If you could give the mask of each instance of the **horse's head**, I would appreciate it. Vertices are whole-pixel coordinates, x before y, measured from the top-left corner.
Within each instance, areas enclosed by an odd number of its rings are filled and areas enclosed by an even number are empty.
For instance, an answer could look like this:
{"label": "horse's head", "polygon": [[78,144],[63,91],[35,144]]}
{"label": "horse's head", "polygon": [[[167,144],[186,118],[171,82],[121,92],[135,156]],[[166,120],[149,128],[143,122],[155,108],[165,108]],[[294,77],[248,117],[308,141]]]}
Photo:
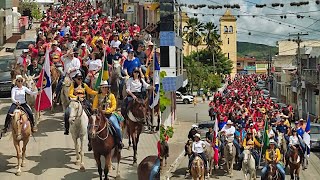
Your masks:
{"label": "horse's head", "polygon": [[132,103],[133,103],[131,107],[132,107],[131,111],[135,118],[142,119],[143,119],[145,123],[146,121],[146,120],[149,114],[148,107],[148,99],[145,100],[141,99],[135,99],[137,100],[133,100]]}
{"label": "horse's head", "polygon": [[23,121],[22,117],[25,113],[21,110],[19,109],[15,109],[13,113],[9,115],[12,117],[11,122],[12,127],[13,131],[16,136],[16,140],[18,140],[18,141],[22,139],[22,129]]}
{"label": "horse's head", "polygon": [[96,111],[92,117],[93,118],[89,118],[89,137],[92,138],[96,138],[98,134],[104,130],[106,127],[107,129],[108,122],[107,124],[106,117],[104,115],[102,110],[100,109],[97,111]]}
{"label": "horse's head", "polygon": [[201,176],[204,176],[204,174],[202,174],[202,170],[204,169],[204,163],[202,159],[198,156],[196,156],[193,161],[192,163],[192,167],[196,172],[196,173],[200,179]]}
{"label": "horse's head", "polygon": [[243,157],[243,162],[244,164],[248,164],[250,162],[251,158],[251,154],[250,150],[245,149],[243,152],[244,158]]}
{"label": "horse's head", "polygon": [[71,81],[72,82],[70,78],[67,76],[65,78],[64,77],[63,86],[68,87],[72,86],[71,85]]}
{"label": "horse's head", "polygon": [[290,148],[292,149],[289,156],[290,160],[290,162],[291,162],[295,164],[299,163],[300,161],[299,151],[298,148],[294,147],[296,148]]}
{"label": "horse's head", "polygon": [[268,164],[268,168],[269,170],[267,174],[267,178],[268,180],[272,180],[276,178],[273,177],[276,177],[277,169],[275,163],[272,162]]}
{"label": "horse's head", "polygon": [[26,79],[25,77],[25,81],[26,87],[32,90],[35,90],[36,88],[36,84],[34,80],[35,75],[31,76],[25,75]]}
{"label": "horse's head", "polygon": [[185,145],[185,157],[187,155],[191,155],[192,153],[192,140],[189,139]]}
{"label": "horse's head", "polygon": [[233,153],[234,149],[234,145],[232,141],[227,141],[225,148],[226,148],[227,153],[231,155],[235,153],[234,151]]}
{"label": "horse's head", "polygon": [[81,116],[83,112],[83,108],[80,101],[73,99],[71,99],[69,106],[70,111],[69,120],[69,121],[71,125],[74,124],[77,119],[80,119],[80,115]]}

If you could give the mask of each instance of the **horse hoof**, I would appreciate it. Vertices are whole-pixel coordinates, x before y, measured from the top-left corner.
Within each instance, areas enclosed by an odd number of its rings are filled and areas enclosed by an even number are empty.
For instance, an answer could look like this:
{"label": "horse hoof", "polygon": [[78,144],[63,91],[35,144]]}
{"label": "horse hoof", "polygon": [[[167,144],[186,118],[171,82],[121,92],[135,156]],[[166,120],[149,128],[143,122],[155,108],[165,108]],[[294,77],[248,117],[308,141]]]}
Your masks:
{"label": "horse hoof", "polygon": [[21,171],[17,171],[16,174],[16,176],[21,176]]}
{"label": "horse hoof", "polygon": [[81,166],[80,169],[81,172],[85,172],[85,167],[83,166]]}
{"label": "horse hoof", "polygon": [[80,165],[80,161],[77,160],[75,163],[75,165]]}
{"label": "horse hoof", "polygon": [[21,163],[21,167],[25,167],[25,163]]}

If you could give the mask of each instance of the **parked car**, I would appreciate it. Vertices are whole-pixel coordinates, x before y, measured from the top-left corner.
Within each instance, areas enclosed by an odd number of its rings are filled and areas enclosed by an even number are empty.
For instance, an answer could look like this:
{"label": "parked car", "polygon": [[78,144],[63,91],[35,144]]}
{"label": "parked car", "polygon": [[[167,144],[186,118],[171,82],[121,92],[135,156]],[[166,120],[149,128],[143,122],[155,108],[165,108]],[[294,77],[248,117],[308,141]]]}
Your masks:
{"label": "parked car", "polygon": [[14,47],[13,53],[15,58],[19,57],[22,53],[23,50],[28,49],[28,46],[31,44],[35,45],[36,41],[35,39],[20,39],[16,44],[15,49]]}
{"label": "parked car", "polygon": [[277,103],[280,109],[288,107],[287,106],[287,105],[283,103]]}
{"label": "parked car", "polygon": [[262,93],[265,95],[269,95],[270,93],[268,90],[264,89],[262,89]]}
{"label": "parked car", "polygon": [[176,102],[187,104],[189,104],[193,102],[193,96],[189,95],[183,95],[181,92],[177,91],[176,92]]}
{"label": "parked car", "polygon": [[210,126],[214,131],[214,129],[215,121],[204,121],[206,122],[202,122],[198,123],[198,131],[201,137],[201,139],[204,139],[207,132],[208,132]]}
{"label": "parked car", "polygon": [[320,149],[320,124],[312,123],[311,122],[310,137],[310,146],[311,150],[318,149]]}
{"label": "parked car", "polygon": [[266,88],[266,82],[261,80],[257,82],[257,87],[260,89]]}
{"label": "parked car", "polygon": [[277,98],[275,97],[270,97],[270,98],[274,103],[278,103],[279,102]]}
{"label": "parked car", "polygon": [[11,69],[15,62],[15,59],[13,55],[9,55],[5,56],[0,56],[0,94],[2,95],[6,94],[11,93],[12,83],[11,77],[10,72],[11,74]]}

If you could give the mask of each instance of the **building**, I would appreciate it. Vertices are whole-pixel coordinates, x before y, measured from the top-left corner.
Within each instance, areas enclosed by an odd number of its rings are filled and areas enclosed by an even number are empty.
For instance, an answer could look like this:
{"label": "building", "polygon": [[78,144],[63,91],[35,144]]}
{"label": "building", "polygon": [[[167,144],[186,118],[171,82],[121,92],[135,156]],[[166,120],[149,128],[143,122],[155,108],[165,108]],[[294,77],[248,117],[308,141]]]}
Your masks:
{"label": "building", "polygon": [[236,20],[235,16],[231,15],[231,13],[229,9],[228,8],[224,15],[220,18],[220,37],[222,42],[221,49],[223,53],[227,56],[227,58],[231,60],[233,65],[233,68],[231,72],[231,77],[234,77],[237,72],[237,33]]}
{"label": "building", "polygon": [[160,0],[161,17],[160,32],[160,49],[161,53],[160,58],[161,71],[165,71],[167,75],[166,77],[162,79],[162,85],[165,91],[167,96],[171,101],[171,106],[166,109],[161,115],[162,123],[166,126],[172,126],[176,118],[176,95],[175,91],[182,87],[184,81],[183,68],[183,63],[182,40],[182,21],[181,10],[179,6],[174,6],[177,4],[176,0]]}
{"label": "building", "polygon": [[237,62],[237,67],[236,65],[237,71],[237,73],[244,74],[252,74],[256,73],[256,58],[252,57],[238,57]]}
{"label": "building", "polygon": [[0,45],[2,45],[6,43],[7,39],[11,38],[12,34],[12,27],[13,17],[12,13],[13,1],[11,0],[1,0],[0,3]]}

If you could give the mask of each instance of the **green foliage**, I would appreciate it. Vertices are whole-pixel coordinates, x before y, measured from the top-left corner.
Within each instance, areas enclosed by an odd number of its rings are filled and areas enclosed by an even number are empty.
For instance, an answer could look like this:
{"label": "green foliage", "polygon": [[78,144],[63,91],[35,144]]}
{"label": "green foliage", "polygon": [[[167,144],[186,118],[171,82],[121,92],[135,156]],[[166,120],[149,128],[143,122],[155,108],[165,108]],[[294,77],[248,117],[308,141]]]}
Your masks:
{"label": "green foliage", "polygon": [[165,136],[166,135],[170,138],[172,138],[174,133],[173,128],[174,127],[169,127],[169,125],[166,129],[163,125],[160,127],[160,142],[166,141],[164,140],[166,139]]}
{"label": "green foliage", "polygon": [[25,1],[21,2],[21,0],[19,4],[19,8],[18,10],[20,14],[23,14],[23,11],[28,10],[30,10],[31,14],[34,19],[38,20],[42,18],[42,14],[38,5],[39,4],[31,0],[28,1]]}
{"label": "green foliage", "polygon": [[237,49],[238,57],[246,57],[244,56],[254,57],[259,60],[265,60],[269,55],[271,49],[271,55],[273,56],[274,54],[275,56],[278,51],[277,47],[270,46],[266,45],[250,43],[246,42],[237,42]]}
{"label": "green foliage", "polygon": [[201,33],[202,32],[204,31],[203,27],[204,27],[203,23],[202,23],[196,18],[190,18],[187,23],[187,26],[188,30],[189,31],[185,32],[185,40],[191,45],[195,46],[195,47],[199,46],[202,42],[202,38]]}
{"label": "green foliage", "polygon": [[166,76],[166,72],[165,71],[161,71],[163,72],[160,72],[160,83],[161,81],[160,86],[160,109],[161,113],[163,113],[167,107],[168,106],[171,104],[171,100],[165,96],[165,91],[163,89],[162,83],[162,79]]}

